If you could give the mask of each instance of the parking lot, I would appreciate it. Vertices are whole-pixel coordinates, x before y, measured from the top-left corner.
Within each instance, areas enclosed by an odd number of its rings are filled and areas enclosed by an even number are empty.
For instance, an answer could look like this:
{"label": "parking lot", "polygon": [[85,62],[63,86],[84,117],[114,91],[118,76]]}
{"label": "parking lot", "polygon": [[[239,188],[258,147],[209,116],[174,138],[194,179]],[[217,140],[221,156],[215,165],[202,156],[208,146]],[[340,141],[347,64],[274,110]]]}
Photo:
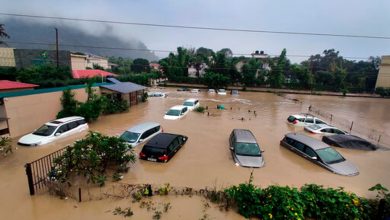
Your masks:
{"label": "parking lot", "polygon": [[[160,184],[169,183],[175,186],[186,186],[198,188],[209,187],[224,187],[248,181],[252,169],[235,166],[229,148],[228,139],[231,131],[235,128],[251,129],[264,153],[265,167],[253,170],[254,178],[254,185],[265,186],[272,184],[296,186],[298,187],[306,183],[314,183],[332,187],[343,187],[362,196],[374,196],[366,190],[378,182],[390,188],[390,178],[388,174],[390,151],[364,151],[336,148],[340,153],[359,168],[360,175],[352,177],[340,176],[329,171],[300,157],[279,145],[280,141],[287,132],[304,132],[302,128],[295,128],[286,123],[287,117],[291,114],[307,111],[308,106],[313,102],[332,111],[377,125],[378,129],[389,124],[389,116],[383,113],[390,107],[390,100],[381,100],[357,98],[296,96],[301,102],[297,102],[269,93],[240,92],[239,96],[208,94],[203,91],[197,95],[189,92],[178,92],[174,89],[162,89],[169,95],[165,98],[157,97],[150,97],[147,102],[131,107],[128,113],[104,116],[90,125],[90,130],[98,131],[108,135],[118,135],[128,128],[142,122],[153,121],[160,123],[165,132],[187,135],[189,139],[182,149],[167,163],[157,163],[137,160],[121,182],[128,183],[147,183]],[[11,209],[16,206],[23,206],[27,213],[34,212],[36,206],[50,207],[49,202],[53,199],[40,197],[30,198],[28,192],[27,183],[23,167],[24,163],[31,161],[62,147],[83,136],[74,137],[38,148],[30,148],[20,147],[10,156],[0,161],[0,178],[5,181],[0,182],[0,192],[2,192],[1,209]],[[203,113],[191,112],[179,120],[164,120],[163,115],[172,106],[180,104],[186,99],[194,96],[200,100],[201,106],[208,107],[209,114]],[[223,104],[226,110],[217,110],[217,104]],[[141,145],[134,150],[138,155]],[[368,117],[360,117],[366,113],[370,113]],[[333,101],[331,105],[326,104],[329,100]],[[21,216],[15,213],[10,217]],[[3,198],[12,198],[9,202]],[[46,217],[54,216],[45,214]]]}

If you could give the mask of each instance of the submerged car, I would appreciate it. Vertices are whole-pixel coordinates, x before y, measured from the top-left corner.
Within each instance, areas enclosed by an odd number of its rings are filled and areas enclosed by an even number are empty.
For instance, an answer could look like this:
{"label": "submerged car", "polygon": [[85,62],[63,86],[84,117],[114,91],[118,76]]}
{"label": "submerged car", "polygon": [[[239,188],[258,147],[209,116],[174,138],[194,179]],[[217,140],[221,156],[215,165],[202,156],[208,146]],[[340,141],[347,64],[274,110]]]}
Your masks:
{"label": "submerged car", "polygon": [[145,160],[156,162],[168,162],[185,143],[188,139],[188,137],[183,135],[177,134],[164,133],[160,133],[154,137],[148,142],[144,146],[139,154],[139,158]]}
{"label": "submerged car", "polygon": [[341,134],[346,134],[348,133],[335,127],[330,126],[326,124],[312,124],[314,125],[305,126],[304,130],[314,134],[322,134],[326,135]]}
{"label": "submerged car", "polygon": [[181,118],[185,116],[188,112],[188,107],[181,105],[176,105],[178,106],[174,106],[168,110],[164,116],[164,119],[172,120],[176,120]]}
{"label": "submerged car", "polygon": [[235,163],[241,166],[246,167],[251,167],[258,168],[264,166],[264,160],[262,155],[262,151],[261,151],[256,139],[250,130],[240,129],[235,129],[231,132],[229,140],[231,153]]}
{"label": "submerged car", "polygon": [[287,122],[292,125],[299,126],[306,126],[316,124],[327,124],[327,123],[316,117],[310,114],[302,113],[301,114],[291,115],[287,118]]}
{"label": "submerged car", "polygon": [[139,124],[126,130],[120,137],[122,139],[126,141],[130,147],[135,147],[141,143],[145,142],[159,133],[161,133],[163,130],[160,124],[155,122],[147,122],[145,123]]}
{"label": "submerged car", "polygon": [[183,106],[186,106],[188,109],[189,110],[191,111],[198,107],[199,107],[200,104],[198,99],[190,98],[192,99],[188,99],[184,101]]}
{"label": "submerged car", "polygon": [[28,146],[34,146],[43,145],[54,141],[83,131],[88,130],[88,125],[83,117],[75,116],[71,116],[73,117],[68,117],[54,120],[46,123],[36,130],[35,131],[20,138],[18,142],[19,145]]}
{"label": "submerged car", "polygon": [[216,93],[215,89],[209,89],[208,92],[210,94],[215,94]]}
{"label": "submerged car", "polygon": [[239,94],[238,90],[234,89],[232,90],[231,91],[231,95],[239,95]]}
{"label": "submerged car", "polygon": [[167,97],[167,94],[163,92],[149,92],[148,95],[150,97],[162,97],[163,98]]}
{"label": "submerged car", "polygon": [[225,89],[218,89],[217,94],[220,95],[226,95],[227,94]]}
{"label": "submerged car", "polygon": [[280,144],[284,147],[305,158],[312,162],[317,164],[337,174],[348,176],[354,176],[359,174],[357,167],[348,161],[338,152],[334,149],[328,145],[318,140],[302,134],[293,133],[289,133],[281,140]]}
{"label": "submerged car", "polygon": [[182,88],[177,89],[177,91],[190,91],[188,88],[184,87]]}
{"label": "submerged car", "polygon": [[378,147],[370,142],[357,136],[353,135],[347,135],[339,134],[341,135],[323,136],[322,141],[330,145],[343,148],[357,149],[364,150],[376,150]]}
{"label": "submerged car", "polygon": [[198,89],[191,89],[191,93],[199,93],[201,91]]}

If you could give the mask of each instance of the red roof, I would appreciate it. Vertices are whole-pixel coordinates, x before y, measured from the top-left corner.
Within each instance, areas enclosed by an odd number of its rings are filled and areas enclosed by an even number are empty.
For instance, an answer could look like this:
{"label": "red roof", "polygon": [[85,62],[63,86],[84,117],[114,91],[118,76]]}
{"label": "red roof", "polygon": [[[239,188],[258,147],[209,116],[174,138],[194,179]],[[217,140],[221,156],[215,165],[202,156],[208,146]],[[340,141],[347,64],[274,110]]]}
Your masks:
{"label": "red roof", "polygon": [[17,89],[32,88],[40,86],[38,85],[32,84],[19,82],[6,80],[0,80],[0,90],[4,90]]}
{"label": "red roof", "polygon": [[77,79],[81,78],[85,78],[102,77],[113,76],[117,76],[116,74],[101,70],[97,69],[89,70],[73,70],[72,72],[73,78]]}

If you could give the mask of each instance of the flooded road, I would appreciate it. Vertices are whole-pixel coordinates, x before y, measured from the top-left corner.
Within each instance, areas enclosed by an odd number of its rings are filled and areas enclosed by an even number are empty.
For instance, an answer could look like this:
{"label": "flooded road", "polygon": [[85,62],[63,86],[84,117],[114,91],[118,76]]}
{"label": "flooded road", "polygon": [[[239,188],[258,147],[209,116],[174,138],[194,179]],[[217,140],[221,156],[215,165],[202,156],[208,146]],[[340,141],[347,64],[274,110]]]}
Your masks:
{"label": "flooded road", "polygon": [[[142,122],[151,121],[160,122],[165,132],[187,135],[189,139],[182,149],[166,164],[137,160],[121,182],[128,183],[147,183],[160,184],[169,183],[174,186],[185,186],[197,188],[212,187],[222,188],[248,181],[251,169],[235,166],[228,145],[228,138],[233,128],[251,129],[264,152],[265,167],[254,170],[254,184],[265,187],[271,184],[287,185],[299,187],[306,183],[314,183],[332,187],[343,187],[348,191],[354,192],[362,196],[374,196],[366,190],[378,182],[390,188],[390,176],[388,170],[390,166],[390,151],[380,151],[370,152],[336,148],[344,157],[359,167],[360,175],[353,177],[347,177],[334,174],[281,147],[279,142],[287,132],[304,132],[302,128],[291,127],[286,122],[288,115],[307,111],[309,105],[313,105],[348,119],[365,123],[376,129],[389,132],[390,128],[390,99],[351,98],[322,96],[288,95],[289,98],[300,99],[300,103],[269,93],[242,92],[237,96],[210,95],[204,92],[197,94],[186,92],[177,92],[173,89],[162,89],[169,94],[167,98],[150,97],[148,102],[131,107],[129,112],[101,117],[98,121],[90,125],[90,130],[98,131],[108,135],[118,135],[128,128]],[[62,200],[47,195],[29,196],[23,165],[60,148],[83,136],[79,136],[37,148],[28,148],[20,147],[9,157],[0,159],[0,211],[6,215],[5,219],[115,219],[121,219],[121,216],[114,216],[108,211],[125,204],[133,206],[130,201],[109,199],[97,201],[78,203],[72,200]],[[187,198],[175,197],[170,199],[173,209],[162,219],[200,219],[202,215],[202,201],[199,197]],[[183,119],[174,121],[164,120],[163,115],[171,106],[181,104],[185,99],[192,97],[198,98],[202,106],[207,106],[210,113],[189,112]],[[216,208],[211,207],[208,212],[213,219],[242,219],[234,212],[221,212]],[[134,206],[135,219],[151,219],[151,214]],[[226,110],[216,110],[218,104],[223,104]],[[138,146],[134,151],[138,154],[142,146]]]}

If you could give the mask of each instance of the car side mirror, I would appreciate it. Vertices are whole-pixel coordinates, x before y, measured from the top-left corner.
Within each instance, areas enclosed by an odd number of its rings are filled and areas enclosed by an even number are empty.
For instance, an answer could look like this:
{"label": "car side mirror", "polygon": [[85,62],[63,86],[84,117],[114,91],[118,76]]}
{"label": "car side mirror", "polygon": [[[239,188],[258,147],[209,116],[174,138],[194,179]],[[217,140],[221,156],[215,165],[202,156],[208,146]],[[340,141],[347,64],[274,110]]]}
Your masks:
{"label": "car side mirror", "polygon": [[314,156],[310,158],[313,160],[317,160],[317,158],[318,157]]}
{"label": "car side mirror", "polygon": [[231,149],[229,150],[234,151],[234,148],[232,147],[229,148]]}
{"label": "car side mirror", "polygon": [[260,150],[261,153],[264,153],[266,151],[264,150]]}
{"label": "car side mirror", "polygon": [[145,140],[143,139],[141,139],[137,142],[140,143],[141,143]]}
{"label": "car side mirror", "polygon": [[60,136],[62,134],[60,133],[55,133],[55,136]]}

